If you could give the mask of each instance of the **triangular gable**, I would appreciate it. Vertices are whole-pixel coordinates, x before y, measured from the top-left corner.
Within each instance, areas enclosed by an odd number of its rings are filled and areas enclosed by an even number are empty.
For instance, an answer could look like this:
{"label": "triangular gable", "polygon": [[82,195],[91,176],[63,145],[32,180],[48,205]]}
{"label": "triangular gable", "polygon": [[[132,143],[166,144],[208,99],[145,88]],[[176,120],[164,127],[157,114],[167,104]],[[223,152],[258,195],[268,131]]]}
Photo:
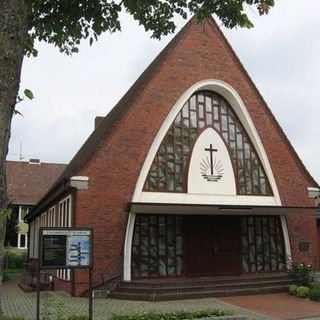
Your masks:
{"label": "triangular gable", "polygon": [[[291,145],[244,68],[213,19],[209,19],[201,24],[191,24],[188,30],[180,40],[163,66],[163,74],[157,76],[149,86],[148,90],[157,96],[162,97],[168,101],[174,90],[177,101],[195,84],[206,79],[212,79],[223,82],[232,88],[240,98],[248,113],[265,150],[267,156],[271,161],[269,166],[272,171],[280,189],[286,189],[288,183],[297,185],[296,193],[305,194],[307,185],[317,185],[304,166]],[[295,172],[289,176],[283,169],[283,162],[290,158]],[[138,202],[137,190],[142,188],[143,181],[139,179],[134,198]],[[164,105],[165,111],[161,110],[159,116],[164,113],[168,114],[173,104],[168,103],[168,107]],[[160,84],[156,81],[161,81],[161,93],[152,90],[151,88],[158,89],[152,83]],[[287,198],[282,194],[281,197],[285,202],[294,200],[291,196]],[[176,79],[176,84],[173,88],[172,79]],[[163,92],[167,92],[169,97],[165,97]],[[165,82],[166,75],[170,81]],[[273,178],[269,173],[269,179]],[[161,100],[158,105],[161,106]]]}
{"label": "triangular gable", "polygon": [[[196,83],[204,79],[217,79],[228,84],[239,94],[250,115],[268,155],[279,189],[283,189],[288,182],[287,174],[279,171],[282,162],[289,158],[294,167],[294,174],[289,177],[289,184],[299,184],[299,192],[305,192],[305,186],[317,185],[302,163],[242,65],[213,19],[211,18],[198,25],[193,17],[156,58],[142,74],[118,103],[103,120],[87,140],[72,160],[57,183],[41,201],[33,213],[40,212],[50,198],[49,194],[58,188],[67,179],[84,171],[90,164],[94,158],[98,156],[102,149],[108,149],[107,144],[116,147],[116,140],[126,136],[131,123],[135,122],[138,126],[135,134],[137,140],[143,140],[143,146],[139,146],[134,164],[124,164],[137,175],[162,124],[174,105],[186,91]],[[134,142],[127,140],[125,148],[135,148]],[[283,145],[279,155],[276,149],[275,145]],[[117,177],[119,181],[126,179],[125,172],[122,178]],[[118,138],[113,140],[116,127]],[[292,197],[288,197],[288,201],[292,201]]]}
{"label": "triangular gable", "polygon": [[[291,150],[290,151],[294,153],[299,164],[313,184],[317,184],[303,164],[273,115],[263,98],[232,48],[212,17],[199,24],[198,24],[195,17],[190,20],[151,63],[116,105],[102,121],[98,127],[89,137],[71,161],[64,173],[64,177],[69,177],[80,171],[97,151],[102,142],[111,134],[112,130],[115,126],[126,113],[148,84],[157,75],[157,71],[166,64],[166,60],[172,56],[172,52],[186,39],[186,34],[195,33],[189,36],[187,40],[190,44],[190,47],[195,47],[197,40],[197,34],[201,33],[215,49],[211,53],[209,48],[204,50],[203,46],[199,46],[199,50],[193,50],[193,56],[190,60],[190,67],[186,66],[192,73],[192,69],[202,68],[205,74],[206,65],[199,62],[197,67],[193,62],[195,60],[202,60],[198,57],[205,58],[210,57],[211,64],[222,64],[226,69],[225,73],[220,70],[216,70],[216,74],[209,77],[204,77],[201,79],[212,78],[219,79],[233,85],[229,80],[228,73],[228,66],[231,62],[237,66],[237,70],[250,86],[254,93],[263,105],[262,107],[271,119],[277,130],[280,131]],[[237,83],[239,74],[237,75],[232,75],[233,82]],[[188,61],[181,62],[178,56],[176,63],[179,64],[188,63]],[[250,113],[250,104],[248,104],[249,111]],[[237,85],[233,87],[237,90]]]}

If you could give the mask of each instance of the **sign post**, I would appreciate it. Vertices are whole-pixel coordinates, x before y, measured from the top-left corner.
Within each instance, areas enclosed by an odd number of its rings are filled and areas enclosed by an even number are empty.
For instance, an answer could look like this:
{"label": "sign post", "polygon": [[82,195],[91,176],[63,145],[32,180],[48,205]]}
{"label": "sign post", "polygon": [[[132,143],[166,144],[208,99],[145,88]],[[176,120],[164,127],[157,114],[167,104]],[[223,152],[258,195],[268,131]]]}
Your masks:
{"label": "sign post", "polygon": [[41,269],[89,269],[89,320],[92,320],[92,281],[93,263],[92,265],[93,247],[92,240],[93,236],[93,232],[92,228],[73,228],[69,227],[51,228],[44,227],[39,229],[39,246],[37,278],[37,315],[36,319],[40,320],[40,275]]}

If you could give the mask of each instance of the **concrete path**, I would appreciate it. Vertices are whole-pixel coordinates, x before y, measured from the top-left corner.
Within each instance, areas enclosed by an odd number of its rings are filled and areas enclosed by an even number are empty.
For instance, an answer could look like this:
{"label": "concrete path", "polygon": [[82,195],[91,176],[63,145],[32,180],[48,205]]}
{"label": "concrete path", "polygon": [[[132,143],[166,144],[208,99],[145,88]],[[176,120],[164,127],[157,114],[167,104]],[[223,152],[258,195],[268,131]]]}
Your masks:
{"label": "concrete path", "polygon": [[[113,313],[121,314],[148,311],[171,311],[212,309],[213,308],[234,310],[237,315],[245,315],[250,317],[250,319],[263,320],[273,319],[239,307],[233,306],[226,302],[212,298],[207,299],[181,300],[177,301],[159,302],[154,303],[139,301],[127,301],[111,299],[98,299],[94,300],[93,313],[94,311],[94,320],[105,320],[109,319]],[[25,293],[17,287],[17,278],[5,283],[2,287],[1,298],[2,307],[6,316],[23,316],[31,320],[35,320],[36,310],[36,293]],[[50,319],[55,319],[60,315],[69,315],[74,314],[85,315],[88,311],[88,300],[84,298],[73,298],[62,292],[49,292],[51,293],[41,292],[41,314],[43,318]]]}
{"label": "concrete path", "polygon": [[288,320],[294,320],[306,319],[311,320],[320,319],[320,302],[317,302],[305,299],[298,298],[285,293],[279,293],[277,294],[270,294],[251,296],[244,296],[228,297],[222,298],[222,300],[231,304],[237,306],[255,311],[259,313],[267,315],[275,319]]}

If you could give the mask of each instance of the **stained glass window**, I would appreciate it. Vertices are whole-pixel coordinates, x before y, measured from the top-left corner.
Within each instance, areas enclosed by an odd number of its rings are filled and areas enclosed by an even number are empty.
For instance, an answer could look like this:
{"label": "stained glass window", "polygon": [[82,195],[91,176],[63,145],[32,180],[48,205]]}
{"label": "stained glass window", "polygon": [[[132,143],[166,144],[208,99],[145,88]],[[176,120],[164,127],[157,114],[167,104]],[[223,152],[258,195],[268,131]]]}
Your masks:
{"label": "stained glass window", "polygon": [[197,137],[205,128],[210,127],[214,128],[220,135],[228,148],[236,177],[237,193],[243,195],[272,195],[272,191],[269,184],[267,177],[257,153],[240,121],[230,105],[221,95],[211,91],[199,91],[194,94],[184,105],[174,120],[162,142],[153,161],[152,165],[144,185],[144,191],[169,192],[187,192],[187,171],[193,145]]}
{"label": "stained glass window", "polygon": [[[190,260],[187,259],[189,253],[194,252],[197,241],[188,241],[188,230],[190,230],[190,221],[186,216],[174,215],[147,215],[137,214],[135,223],[132,247],[132,263],[131,268],[133,278],[173,276],[184,276],[190,274]],[[232,216],[224,217],[225,228],[220,228],[219,232],[220,238],[216,236],[213,226],[218,223],[217,219],[222,217],[212,216],[204,221],[210,226],[203,233],[209,232],[204,238],[211,239],[209,245],[212,249],[201,263],[205,264],[216,259],[221,259],[221,254],[230,253],[230,244],[225,242],[217,244],[218,239],[223,239],[223,235],[228,235],[231,226],[238,221],[240,230],[236,233],[241,246],[237,250],[233,245],[234,255],[230,255],[230,259],[240,259],[238,260],[229,260],[241,264],[241,273],[279,271],[285,270],[286,256],[280,218],[276,216],[240,216]],[[201,215],[193,218],[201,220],[205,216]],[[218,275],[215,270],[212,266],[212,275]],[[213,250],[213,248],[220,248],[221,252]],[[228,264],[224,267],[228,269]]]}
{"label": "stained glass window", "polygon": [[181,216],[169,216],[137,215],[135,225],[132,249],[132,274],[134,278],[145,277],[174,276],[182,275],[184,268],[183,264],[184,258],[184,247],[183,224],[183,220]]}
{"label": "stained glass window", "polygon": [[281,226],[279,217],[254,217],[241,217],[241,238],[242,266],[243,272],[250,272],[269,271],[284,270],[285,266],[285,252]]}

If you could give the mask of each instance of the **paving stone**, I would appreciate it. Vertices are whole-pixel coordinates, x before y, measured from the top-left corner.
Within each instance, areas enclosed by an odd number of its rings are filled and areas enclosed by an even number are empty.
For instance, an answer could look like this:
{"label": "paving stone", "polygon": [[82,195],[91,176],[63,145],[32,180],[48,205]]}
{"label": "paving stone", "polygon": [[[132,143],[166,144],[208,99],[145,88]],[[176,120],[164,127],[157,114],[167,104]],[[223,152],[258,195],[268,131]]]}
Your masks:
{"label": "paving stone", "polygon": [[314,319],[320,319],[320,302],[310,301],[312,300],[298,298],[290,295],[286,293],[279,293],[275,294],[270,294],[246,296],[242,296],[226,297],[221,299],[224,301],[240,307],[245,308],[261,313],[266,314],[275,319],[291,320]]}
{"label": "paving stone", "polygon": [[[205,299],[179,300],[175,301],[156,302],[136,301],[127,301],[111,299],[94,299],[93,308],[94,320],[106,320],[110,319],[113,313],[121,314],[142,312],[149,311],[178,311],[183,310],[187,311],[214,308],[233,310],[239,316],[246,316],[250,319],[263,320],[273,319],[232,305],[226,302],[213,298],[207,298]],[[5,283],[2,287],[1,298],[2,307],[5,315],[10,316],[22,316],[32,320],[36,319],[36,292],[24,293],[17,285],[17,278]],[[88,299],[84,298],[74,298],[63,292],[41,292],[41,316],[51,319],[55,319],[60,315],[69,315],[73,314],[82,315],[88,314]]]}

